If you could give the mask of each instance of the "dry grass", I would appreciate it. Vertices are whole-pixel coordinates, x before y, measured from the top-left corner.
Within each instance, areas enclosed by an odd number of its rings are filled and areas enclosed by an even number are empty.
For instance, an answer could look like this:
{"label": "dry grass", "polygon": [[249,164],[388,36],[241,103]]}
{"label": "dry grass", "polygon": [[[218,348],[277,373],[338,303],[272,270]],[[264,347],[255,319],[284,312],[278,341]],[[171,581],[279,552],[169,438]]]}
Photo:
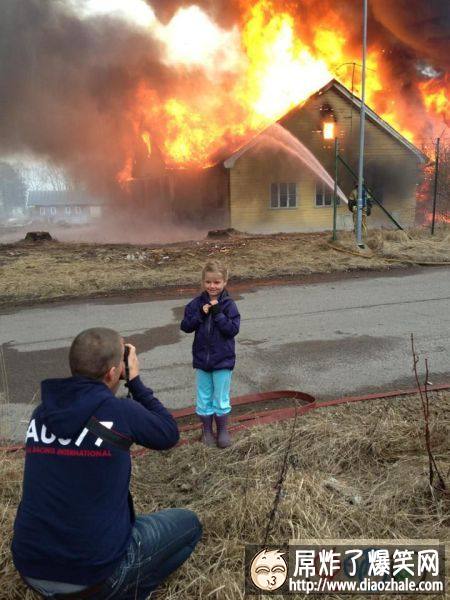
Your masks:
{"label": "dry grass", "polygon": [[[422,432],[423,425],[418,397],[410,397],[352,404],[313,412],[298,419],[282,499],[269,542],[281,543],[293,538],[448,538],[450,527],[448,498],[432,499],[428,485],[427,462]],[[162,453],[148,453],[134,460],[133,493],[138,511],[147,512],[166,507],[187,507],[197,512],[204,526],[204,537],[191,559],[170,579],[158,594],[159,600],[237,600],[243,598],[243,551],[245,543],[261,543],[274,497],[274,489],[292,425],[290,421],[270,426],[259,427],[237,435],[233,447],[225,451],[206,448],[197,443]],[[34,598],[22,585],[10,562],[9,547],[12,524],[20,493],[22,460],[8,456],[1,461],[0,526],[5,533],[0,550],[0,570],[2,581],[0,600]],[[449,482],[450,476],[450,420],[448,410],[449,392],[431,393],[433,447],[442,471]],[[329,489],[325,484],[332,476],[350,492],[342,494]],[[361,498],[357,503],[350,500],[355,494]]]}
{"label": "dry grass", "polygon": [[[450,227],[443,227],[438,230],[436,236],[431,237],[428,230],[420,229],[411,230],[407,232],[395,230],[375,230],[369,233],[367,241],[367,245],[373,253],[380,257],[399,260],[404,260],[422,262],[434,262],[449,261],[448,257],[450,250]],[[347,232],[343,237],[343,245],[351,246],[353,241]]]}
{"label": "dry grass", "polygon": [[231,265],[233,281],[304,275],[312,273],[340,272],[358,269],[385,269],[417,262],[450,262],[450,227],[440,227],[433,239],[425,230],[415,230],[408,233],[378,230],[370,232],[368,240],[369,252],[358,253],[351,232],[339,233],[339,247],[357,254],[338,252],[329,247],[330,234],[288,234],[252,236],[238,235],[220,240],[205,240],[201,242],[184,242],[163,247],[118,245],[71,244],[54,242],[37,244],[21,243],[0,246],[0,305],[4,306],[24,302],[33,302],[72,297],[86,297],[135,290],[162,288],[168,286],[182,286],[197,285],[200,271],[206,259],[220,256]]}

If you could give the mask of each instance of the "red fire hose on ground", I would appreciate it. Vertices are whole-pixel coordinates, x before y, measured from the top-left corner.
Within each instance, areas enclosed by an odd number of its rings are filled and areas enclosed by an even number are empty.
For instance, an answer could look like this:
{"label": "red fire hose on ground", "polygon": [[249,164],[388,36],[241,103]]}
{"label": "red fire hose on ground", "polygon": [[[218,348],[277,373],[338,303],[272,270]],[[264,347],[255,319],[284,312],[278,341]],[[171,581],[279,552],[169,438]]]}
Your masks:
{"label": "red fire hose on ground", "polygon": [[[290,419],[304,414],[312,410],[345,404],[399,396],[413,395],[418,393],[418,387],[357,396],[343,397],[323,402],[317,402],[314,397],[303,392],[291,390],[282,390],[243,395],[233,398],[231,402],[233,408],[249,405],[253,408],[257,404],[264,404],[272,401],[291,400],[292,404],[286,407],[262,410],[258,410],[236,415],[230,418],[229,432],[236,432],[259,425],[265,425]],[[195,417],[195,406],[171,411],[177,421]],[[201,423],[196,421],[188,424],[179,423],[179,431],[183,433],[200,429]],[[426,386],[428,391],[437,391],[450,389],[450,383]],[[185,444],[196,442],[196,438],[182,438],[179,444]],[[137,456],[145,453],[147,449],[132,450],[132,455]]]}
{"label": "red fire hose on ground", "polygon": [[[412,395],[418,393],[418,387],[405,389],[357,396],[343,397],[323,402],[317,402],[313,396],[303,392],[292,390],[283,390],[257,393],[244,395],[232,398],[232,407],[241,409],[248,405],[252,407],[251,411],[233,415],[230,420],[230,431],[235,432],[259,425],[269,424],[285,420],[302,415],[312,410],[345,404],[379,399],[400,396]],[[179,432],[184,433],[202,428],[199,421],[183,423],[183,420],[195,420],[195,407],[190,407],[171,411],[173,416],[179,423]],[[253,410],[255,405],[279,401],[288,401],[292,401],[291,406],[260,410]],[[14,446],[0,446],[0,451],[7,453],[16,452],[24,449],[24,444]],[[426,386],[428,391],[437,391],[450,389],[450,383]],[[148,451],[145,447],[130,452],[134,456],[138,456]],[[198,441],[192,438],[181,438],[180,445]]]}

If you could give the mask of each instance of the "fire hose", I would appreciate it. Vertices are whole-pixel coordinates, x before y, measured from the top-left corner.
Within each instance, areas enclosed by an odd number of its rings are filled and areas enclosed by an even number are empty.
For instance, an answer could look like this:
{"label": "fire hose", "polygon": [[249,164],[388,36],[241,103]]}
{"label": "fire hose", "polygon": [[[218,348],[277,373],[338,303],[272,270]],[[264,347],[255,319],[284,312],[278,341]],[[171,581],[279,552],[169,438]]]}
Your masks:
{"label": "fire hose", "polygon": [[[233,407],[257,404],[277,400],[293,400],[290,406],[268,410],[256,411],[234,416],[231,420],[229,429],[234,432],[242,430],[258,425],[264,425],[286,420],[305,414],[313,410],[346,404],[400,396],[406,396],[418,393],[418,387],[357,396],[347,396],[327,401],[319,402],[312,396],[303,392],[290,390],[285,390],[265,392],[245,395],[233,398],[231,403]],[[186,408],[171,412],[176,419],[195,415],[195,407]],[[201,428],[200,422],[179,425],[180,432],[187,432]],[[427,391],[437,391],[450,389],[450,383],[426,386]],[[184,439],[181,443],[188,443],[195,440]],[[421,387],[421,391],[425,391],[425,387]]]}
{"label": "fire hose", "polygon": [[[370,394],[358,396],[347,396],[319,403],[312,395],[297,390],[281,390],[248,394],[232,398],[231,403],[233,408],[249,405],[253,407],[256,405],[276,401],[292,401],[290,406],[285,406],[273,409],[267,409],[239,414],[230,419],[230,431],[235,432],[259,425],[267,425],[286,420],[303,415],[313,410],[331,407],[340,405],[400,396],[406,396],[418,393],[418,387]],[[195,417],[195,407],[191,407],[170,411],[174,418],[178,421]],[[202,428],[200,422],[179,424],[179,432],[185,433]],[[17,452],[24,449],[24,444],[14,446],[0,446],[0,451],[6,453]],[[426,391],[438,391],[450,389],[450,383],[427,386]],[[139,456],[149,451],[146,447],[129,452],[133,456]],[[194,438],[184,438],[178,443],[182,445],[198,441]],[[425,387],[421,387],[421,391],[425,391]]]}

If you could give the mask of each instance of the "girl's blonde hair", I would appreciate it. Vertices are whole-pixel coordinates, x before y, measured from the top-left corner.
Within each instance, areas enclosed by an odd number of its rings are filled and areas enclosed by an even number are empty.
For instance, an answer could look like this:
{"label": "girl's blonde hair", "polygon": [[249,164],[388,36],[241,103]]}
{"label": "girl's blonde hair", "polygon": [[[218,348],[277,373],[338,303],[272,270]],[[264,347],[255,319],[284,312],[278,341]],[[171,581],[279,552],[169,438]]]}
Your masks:
{"label": "girl's blonde hair", "polygon": [[215,260],[212,260],[207,262],[203,268],[202,273],[202,279],[204,281],[206,273],[219,273],[223,278],[226,282],[228,279],[229,271],[227,266],[225,264]]}

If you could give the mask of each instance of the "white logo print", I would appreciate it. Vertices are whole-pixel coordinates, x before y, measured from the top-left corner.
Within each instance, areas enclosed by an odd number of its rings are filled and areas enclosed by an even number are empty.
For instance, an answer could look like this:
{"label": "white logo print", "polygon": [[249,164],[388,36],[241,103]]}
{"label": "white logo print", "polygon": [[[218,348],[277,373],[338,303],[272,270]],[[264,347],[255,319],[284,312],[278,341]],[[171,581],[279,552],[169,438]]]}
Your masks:
{"label": "white logo print", "polygon": [[[56,439],[58,443],[63,446],[69,445],[72,441],[72,439],[64,438],[56,438],[56,436],[48,431],[45,425],[42,425],[40,432],[38,432],[35,419],[31,419],[26,435],[25,442],[31,439],[38,443],[40,442],[44,444],[52,444]],[[74,442],[77,447],[79,447],[86,436],[90,432],[85,427]],[[109,429],[111,429],[113,425],[113,421],[99,421],[102,425]],[[95,442],[96,447],[100,447],[103,441],[101,438],[97,438]]]}

